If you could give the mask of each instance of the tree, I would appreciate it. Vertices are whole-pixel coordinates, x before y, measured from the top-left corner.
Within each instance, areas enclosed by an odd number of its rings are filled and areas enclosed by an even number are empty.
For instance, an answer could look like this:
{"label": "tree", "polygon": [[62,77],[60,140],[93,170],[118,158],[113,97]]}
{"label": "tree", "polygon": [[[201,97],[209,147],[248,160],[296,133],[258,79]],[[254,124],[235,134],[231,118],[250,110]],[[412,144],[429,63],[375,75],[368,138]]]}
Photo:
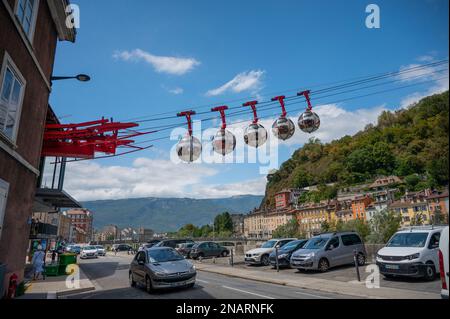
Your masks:
{"label": "tree", "polygon": [[409,175],[404,178],[404,182],[406,183],[408,190],[413,191],[414,191],[416,187],[419,183],[420,181],[420,177],[416,174],[411,174],[413,175]]}
{"label": "tree", "polygon": [[446,217],[444,213],[443,215],[441,208],[438,206],[436,206],[434,212],[434,213],[432,216],[432,223],[436,225],[438,225],[446,223]]}
{"label": "tree", "polygon": [[356,220],[351,220],[345,223],[343,223],[341,231],[356,231],[362,238],[365,241],[368,236],[369,236],[370,232],[370,227],[368,223],[361,219],[354,219]]}
{"label": "tree", "polygon": [[232,232],[233,230],[233,222],[231,216],[228,212],[226,212],[216,216],[214,222],[214,230],[217,234],[218,233],[226,231]]}
{"label": "tree", "polygon": [[279,226],[272,234],[273,239],[274,238],[304,238],[306,237],[303,231],[300,227],[298,223],[297,219],[293,218],[287,224]]}
{"label": "tree", "polygon": [[373,243],[377,243],[382,244],[387,243],[388,240],[397,232],[400,227],[401,221],[402,220],[401,216],[393,211],[384,210],[374,215],[370,222],[371,232],[368,238],[368,242]]}
{"label": "tree", "polygon": [[422,226],[424,223],[424,214],[420,213],[416,213],[418,214],[415,214],[413,219],[410,221],[410,225],[413,226]]}
{"label": "tree", "polygon": [[302,169],[298,170],[297,169],[294,173],[293,180],[293,186],[296,188],[302,188],[307,187],[311,185],[312,178],[310,174],[306,171]]}
{"label": "tree", "polygon": [[321,232],[329,232],[331,230],[331,226],[329,222],[327,221],[323,221],[321,224]]}

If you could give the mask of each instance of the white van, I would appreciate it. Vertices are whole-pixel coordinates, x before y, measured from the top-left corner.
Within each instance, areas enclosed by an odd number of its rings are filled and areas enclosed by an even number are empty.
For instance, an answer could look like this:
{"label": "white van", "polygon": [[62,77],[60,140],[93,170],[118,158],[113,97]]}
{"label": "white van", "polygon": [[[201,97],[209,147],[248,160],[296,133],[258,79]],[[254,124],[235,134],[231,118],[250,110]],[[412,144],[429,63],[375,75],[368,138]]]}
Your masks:
{"label": "white van", "polygon": [[387,277],[405,276],[406,277],[423,277],[430,281],[434,280],[439,270],[439,254],[438,256],[440,238],[443,227],[435,226],[421,226],[419,227],[412,227],[395,233],[384,248],[380,249],[377,254],[376,262],[379,267],[380,273]]}
{"label": "white van", "polygon": [[441,235],[439,247],[439,263],[440,275],[442,284],[441,297],[444,299],[449,299],[449,286],[448,288],[449,282],[449,228],[448,226],[442,231]]}

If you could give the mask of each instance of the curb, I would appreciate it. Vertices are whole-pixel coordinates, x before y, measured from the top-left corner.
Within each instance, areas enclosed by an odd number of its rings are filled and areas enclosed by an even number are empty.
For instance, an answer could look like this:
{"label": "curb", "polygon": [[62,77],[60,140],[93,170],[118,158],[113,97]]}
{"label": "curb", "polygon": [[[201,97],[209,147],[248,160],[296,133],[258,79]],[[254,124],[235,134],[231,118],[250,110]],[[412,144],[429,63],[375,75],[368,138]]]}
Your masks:
{"label": "curb", "polygon": [[93,291],[97,289],[94,287],[84,287],[86,288],[82,288],[70,290],[64,291],[56,292],[56,296],[58,299],[58,297],[70,295],[82,293],[90,291]]}
{"label": "curb", "polygon": [[[420,294],[420,297],[413,298],[409,296],[406,296],[402,298],[392,297],[384,297],[371,295],[366,293],[356,292],[348,291],[350,292],[343,292],[336,289],[324,288],[319,286],[315,287],[305,284],[293,284],[284,280],[268,279],[261,278],[250,275],[246,276],[221,272],[220,270],[208,269],[199,269],[198,267],[198,271],[201,271],[218,274],[230,277],[257,281],[260,282],[279,285],[292,287],[306,289],[312,289],[323,292],[332,293],[351,296],[360,297],[372,299],[413,299],[439,299],[439,294],[434,294],[426,292],[416,292],[413,294]],[[391,289],[397,291],[405,291],[409,292],[411,291],[395,288],[384,287],[383,289]],[[354,283],[356,285],[363,283]],[[333,281],[327,280],[331,282]]]}

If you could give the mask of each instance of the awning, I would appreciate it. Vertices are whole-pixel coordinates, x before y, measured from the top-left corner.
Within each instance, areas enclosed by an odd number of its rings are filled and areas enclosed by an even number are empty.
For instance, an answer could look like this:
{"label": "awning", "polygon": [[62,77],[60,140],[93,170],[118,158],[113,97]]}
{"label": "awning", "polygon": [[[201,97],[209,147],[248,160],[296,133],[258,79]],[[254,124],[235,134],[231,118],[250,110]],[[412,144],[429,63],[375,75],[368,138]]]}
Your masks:
{"label": "awning", "polygon": [[33,211],[38,212],[43,212],[56,210],[59,208],[82,208],[81,204],[79,203],[67,193],[61,190],[56,189],[52,189],[38,188],[36,191],[35,199],[33,207]]}

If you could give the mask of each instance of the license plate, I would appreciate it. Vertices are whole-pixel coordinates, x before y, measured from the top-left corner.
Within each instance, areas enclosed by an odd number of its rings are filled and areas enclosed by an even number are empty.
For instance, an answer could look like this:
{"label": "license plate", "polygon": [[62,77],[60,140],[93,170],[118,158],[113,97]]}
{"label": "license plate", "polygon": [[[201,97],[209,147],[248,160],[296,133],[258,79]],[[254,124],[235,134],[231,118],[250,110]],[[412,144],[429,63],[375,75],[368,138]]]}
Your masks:
{"label": "license plate", "polygon": [[397,265],[385,265],[386,270],[387,269],[398,270],[399,268],[399,266]]}
{"label": "license plate", "polygon": [[170,285],[176,287],[185,285],[185,282],[174,282],[176,283],[173,283]]}

